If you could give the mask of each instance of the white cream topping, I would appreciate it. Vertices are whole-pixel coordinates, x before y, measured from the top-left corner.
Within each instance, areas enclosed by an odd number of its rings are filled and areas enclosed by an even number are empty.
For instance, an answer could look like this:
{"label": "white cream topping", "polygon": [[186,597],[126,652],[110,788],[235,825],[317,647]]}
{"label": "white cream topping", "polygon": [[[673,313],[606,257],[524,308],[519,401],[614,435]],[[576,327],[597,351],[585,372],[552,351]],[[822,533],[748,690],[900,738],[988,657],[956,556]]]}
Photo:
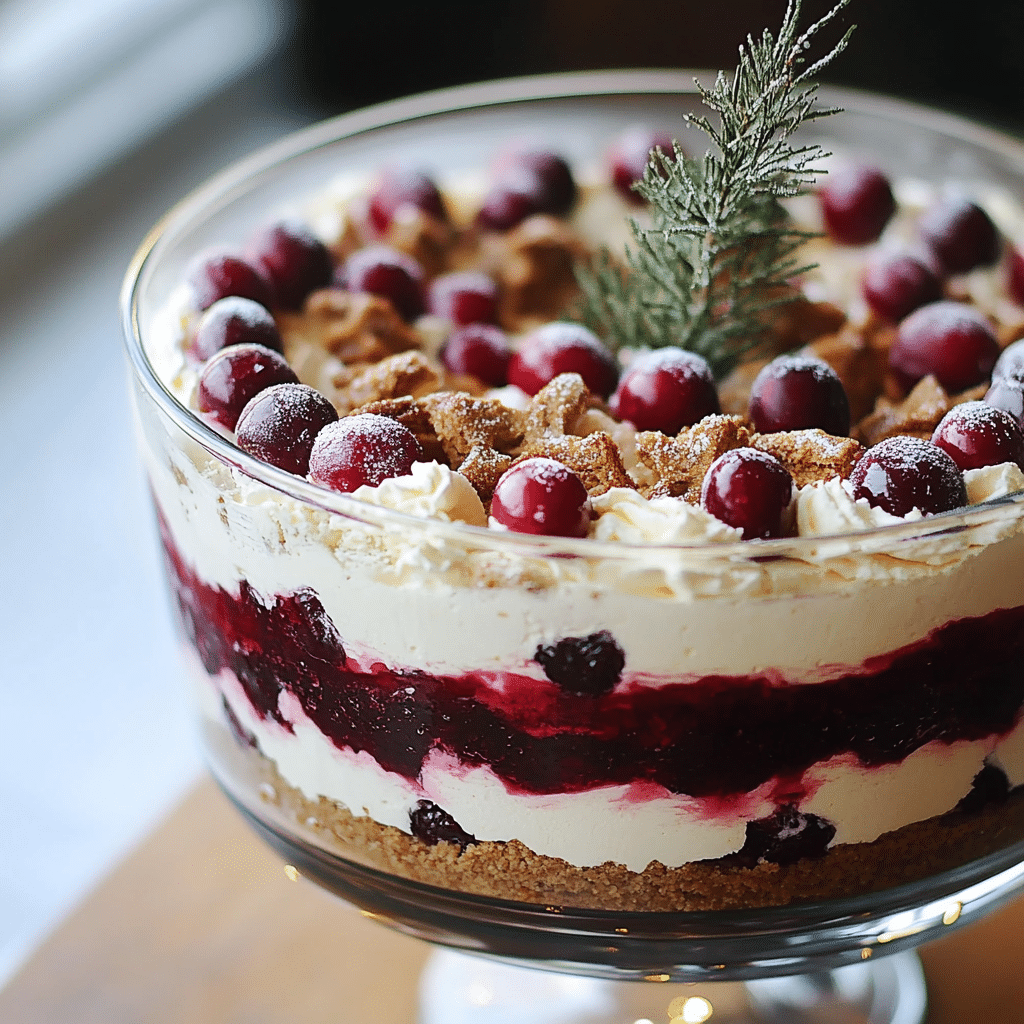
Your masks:
{"label": "white cream topping", "polygon": [[1016,464],[1011,462],[969,470],[963,474],[969,502],[974,504],[1006,496],[1024,489],[1024,473]]}
{"label": "white cream topping", "polygon": [[363,485],[353,492],[353,497],[361,501],[416,516],[448,522],[461,522],[476,526],[487,526],[487,515],[478,494],[466,478],[447,467],[436,462],[415,462],[408,475],[388,479],[375,487]]}
{"label": "white cream topping", "polygon": [[871,506],[866,498],[854,499],[849,482],[838,477],[822,481],[815,481],[799,489],[796,499],[796,511],[798,531],[800,536],[832,536],[923,519],[919,510],[914,510],[904,518],[893,516],[881,508]]}
{"label": "white cream topping", "polygon": [[612,488],[604,494],[592,499],[592,507],[596,517],[589,536],[601,541],[617,541],[631,543],[704,543],[708,544],[735,543],[741,539],[742,532],[723,523],[699,507],[690,504],[681,498],[663,497],[648,500],[634,490],[626,488]]}

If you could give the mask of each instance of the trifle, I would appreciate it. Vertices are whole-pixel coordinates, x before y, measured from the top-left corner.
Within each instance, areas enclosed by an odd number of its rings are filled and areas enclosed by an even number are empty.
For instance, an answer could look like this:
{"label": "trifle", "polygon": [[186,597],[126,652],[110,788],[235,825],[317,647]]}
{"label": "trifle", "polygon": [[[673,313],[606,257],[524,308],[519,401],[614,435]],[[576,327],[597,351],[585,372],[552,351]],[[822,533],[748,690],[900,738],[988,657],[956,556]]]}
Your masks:
{"label": "trifle", "polygon": [[[576,270],[601,245],[615,255],[650,214],[632,188],[652,146],[695,145],[678,113],[697,108],[682,76],[574,78],[571,99],[543,79],[515,104],[495,86],[437,106],[421,100],[320,128],[226,175],[175,211],[143,250],[126,292],[140,438],[164,545],[170,587],[215,774],[240,805],[298,845],[410,884],[542,908],[654,913],[746,909],[862,895],[957,869],[1024,840],[1024,497],[1018,338],[1024,331],[1016,241],[1024,241],[1024,213],[1012,194],[1024,171],[1018,151],[949,121],[844,95],[846,112],[815,128],[836,152],[817,189],[787,204],[787,217],[808,237],[755,345],[724,366],[676,348],[611,347],[583,317]],[[910,132],[898,161],[883,141]]]}

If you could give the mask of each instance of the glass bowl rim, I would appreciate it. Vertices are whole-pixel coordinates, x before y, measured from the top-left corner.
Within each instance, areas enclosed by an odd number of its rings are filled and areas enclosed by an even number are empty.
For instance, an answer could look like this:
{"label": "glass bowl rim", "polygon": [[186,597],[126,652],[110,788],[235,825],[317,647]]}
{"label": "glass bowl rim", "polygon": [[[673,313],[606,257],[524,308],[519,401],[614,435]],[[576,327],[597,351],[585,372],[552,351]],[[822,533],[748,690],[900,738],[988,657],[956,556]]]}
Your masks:
{"label": "glass bowl rim", "polygon": [[[483,548],[530,556],[619,560],[673,552],[699,562],[758,563],[785,559],[818,562],[835,546],[835,554],[850,555],[850,547],[870,552],[931,537],[958,533],[1004,518],[1019,518],[1024,512],[1024,491],[905,523],[890,524],[850,533],[709,544],[703,541],[663,542],[624,542],[537,536],[427,518],[376,505],[322,487],[246,454],[179,401],[162,383],[145,350],[138,306],[146,274],[171,242],[205,210],[257,186],[259,177],[279,170],[292,159],[373,131],[438,116],[548,101],[597,102],[623,96],[692,95],[715,77],[709,70],[629,70],[577,72],[496,80],[419,94],[342,114],[299,130],[227,166],[172,207],[149,231],[129,265],[119,294],[123,339],[135,378],[174,425],[222,463],[286,496],[334,515],[377,527],[394,527]],[[1024,179],[1024,141],[947,112],[869,92],[823,85],[818,93],[822,103],[856,114],[907,124],[948,135],[1002,156],[1018,167]]]}

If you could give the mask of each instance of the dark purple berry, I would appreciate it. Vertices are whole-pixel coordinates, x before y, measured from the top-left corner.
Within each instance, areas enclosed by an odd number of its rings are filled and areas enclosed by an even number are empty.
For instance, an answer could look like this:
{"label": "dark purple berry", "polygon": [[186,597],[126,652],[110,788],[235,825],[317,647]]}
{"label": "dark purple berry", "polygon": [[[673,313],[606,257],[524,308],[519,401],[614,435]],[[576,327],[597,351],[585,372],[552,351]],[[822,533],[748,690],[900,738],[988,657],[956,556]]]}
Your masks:
{"label": "dark purple berry", "polygon": [[535,151],[520,151],[507,158],[496,181],[486,195],[477,216],[477,224],[484,229],[496,231],[509,231],[531,215],[538,214],[565,215],[576,200],[577,189],[568,165],[561,157],[551,153]]}
{"label": "dark purple berry", "polygon": [[299,383],[284,383],[263,390],[246,404],[236,424],[236,440],[242,451],[296,475],[305,476],[309,468],[309,460],[314,441],[322,428],[338,419],[337,411],[327,398],[312,387]]}
{"label": "dark purple berry", "polygon": [[778,357],[763,367],[755,379],[751,390],[748,416],[760,433],[818,428],[834,436],[847,436],[850,426],[850,407],[844,387],[835,371],[824,361],[811,357],[790,355]]}
{"label": "dark purple berry", "polygon": [[618,368],[612,354],[594,334],[580,324],[568,322],[552,322],[539,327],[528,335],[512,358],[509,368],[508,380],[529,395],[534,395],[555,377],[563,373],[575,372],[580,375],[591,392],[606,398],[614,391],[618,377]]}
{"label": "dark purple berry", "polygon": [[203,362],[222,349],[237,344],[257,344],[279,352],[283,351],[282,340],[273,316],[266,307],[250,299],[238,297],[228,297],[219,300],[209,307],[200,320],[192,349],[195,356]]}
{"label": "dark purple berry", "polygon": [[866,451],[855,466],[850,478],[855,499],[865,498],[871,506],[881,508],[893,516],[904,517],[916,508],[924,515],[932,515],[967,505],[966,489],[961,471],[949,454],[929,441],[909,436],[895,436],[883,440]]}
{"label": "dark purple berry", "polygon": [[665,155],[671,157],[674,151],[671,137],[668,133],[656,130],[644,125],[634,125],[627,129],[614,143],[608,155],[608,159],[613,184],[622,196],[633,204],[643,205],[645,201],[633,187],[642,178],[653,149],[660,148]]}
{"label": "dark purple berry", "polygon": [[1016,419],[1009,413],[985,402],[973,401],[957,405],[947,412],[934,430],[931,442],[946,451],[961,470],[975,469],[1012,461],[1024,470],[1024,432]]}
{"label": "dark purple berry", "polygon": [[390,168],[385,170],[371,192],[368,204],[368,213],[371,224],[379,236],[385,234],[396,214],[403,207],[411,207],[442,221],[447,219],[443,198],[433,180],[421,171],[408,168]]}
{"label": "dark purple berry", "polygon": [[427,307],[430,313],[444,318],[459,326],[478,323],[494,324],[497,318],[498,288],[493,279],[483,273],[470,271],[456,271],[438,276],[431,283],[428,290]]}
{"label": "dark purple berry", "polygon": [[850,245],[862,245],[876,240],[895,211],[895,201],[888,178],[877,168],[860,164],[850,164],[828,173],[818,193],[825,225],[830,236],[839,243]]}
{"label": "dark purple berry", "polygon": [[303,223],[293,220],[286,220],[275,224],[265,229],[254,238],[249,247],[252,259],[262,270],[270,284],[276,305],[288,310],[299,310],[310,292],[326,287],[331,283],[333,264],[329,250]]}
{"label": "dark purple berry", "polygon": [[604,630],[586,636],[564,638],[551,645],[539,645],[533,658],[543,667],[546,677],[565,691],[583,696],[599,696],[611,692],[619,681],[625,665],[625,654],[610,632]]}
{"label": "dark purple berry", "polygon": [[481,323],[468,325],[457,330],[452,334],[441,350],[440,357],[446,368],[455,373],[472,375],[491,387],[502,387],[508,382],[508,369],[512,351],[505,333],[496,326]]}
{"label": "dark purple berry", "polygon": [[561,463],[545,457],[534,457],[515,464],[502,475],[495,488],[491,505],[491,516],[509,530],[528,534],[579,538],[587,536],[591,519],[589,495],[578,475]]}
{"label": "dark purple berry", "polygon": [[920,235],[933,252],[947,274],[961,274],[980,266],[993,264],[999,258],[1001,241],[998,231],[986,212],[978,205],[960,196],[947,195],[939,199],[923,212],[919,224]]}
{"label": "dark purple berry", "polygon": [[779,460],[767,453],[752,448],[742,447],[727,451],[713,462],[704,477],[701,495],[701,507],[723,523],[741,530],[744,540],[765,539],[783,535],[784,515],[792,498],[793,484],[792,477]]}
{"label": "dark purple berry", "polygon": [[574,205],[577,195],[577,187],[570,168],[566,160],[554,153],[547,151],[526,149],[513,154],[512,163],[536,176],[539,183],[538,196],[540,212],[560,216],[565,215]]}
{"label": "dark purple berry", "polygon": [[419,800],[417,806],[410,813],[410,831],[413,836],[432,846],[440,842],[454,843],[463,849],[478,842],[476,838],[468,833],[446,812],[433,802],[426,800]]}
{"label": "dark purple berry", "polygon": [[1014,375],[994,379],[984,398],[985,403],[1006,412],[1024,428],[1024,380],[1020,376]]}
{"label": "dark purple berry", "polygon": [[402,318],[407,321],[413,321],[424,312],[423,271],[417,261],[403,252],[384,245],[373,245],[353,252],[339,272],[339,280],[349,291],[369,293],[388,299]]}
{"label": "dark purple berry", "polygon": [[866,267],[862,283],[863,294],[872,311],[883,319],[893,322],[899,322],[916,309],[926,304],[940,300],[943,294],[942,283],[936,271],[923,260],[909,253],[894,253],[879,256],[869,261]]}
{"label": "dark purple berry", "polygon": [[1000,350],[993,328],[981,312],[965,303],[943,300],[922,307],[912,313],[900,324],[889,354],[889,365],[905,387],[909,388],[926,375],[933,374],[948,393],[955,394],[981,383],[989,377],[998,357]]}
{"label": "dark purple berry", "polygon": [[962,813],[976,813],[988,806],[1004,803],[1009,794],[1010,786],[1008,778],[1003,770],[993,765],[985,764],[973,780],[971,789],[953,809]]}
{"label": "dark purple berry", "polygon": [[271,386],[286,383],[298,383],[298,377],[281,354],[259,345],[241,344],[223,349],[210,359],[201,371],[197,387],[197,408],[228,429],[233,430],[246,404],[258,393]]}
{"label": "dark purple berry", "polygon": [[414,434],[396,420],[370,412],[347,416],[326,426],[316,437],[309,460],[309,476],[314,482],[343,493],[351,492],[364,485],[375,487],[385,480],[408,474],[414,462],[422,458],[422,449]]}
{"label": "dark purple berry", "polygon": [[270,286],[263,274],[243,258],[232,254],[222,254],[209,257],[194,265],[188,275],[188,281],[192,289],[196,306],[200,310],[206,310],[217,301],[230,296],[236,296],[249,299],[265,307],[271,307],[273,298]]}
{"label": "dark purple berry", "polygon": [[751,865],[764,861],[782,865],[791,864],[803,858],[819,858],[824,856],[836,833],[836,827],[826,820],[816,815],[799,812],[794,805],[786,805],[770,817],[747,822],[745,843],[735,858]]}
{"label": "dark purple berry", "polygon": [[639,355],[625,371],[611,400],[610,407],[615,415],[630,422],[640,431],[654,430],[674,436],[684,427],[698,422],[706,416],[721,412],[714,379],[707,361],[697,354],[673,347],[667,347]]}

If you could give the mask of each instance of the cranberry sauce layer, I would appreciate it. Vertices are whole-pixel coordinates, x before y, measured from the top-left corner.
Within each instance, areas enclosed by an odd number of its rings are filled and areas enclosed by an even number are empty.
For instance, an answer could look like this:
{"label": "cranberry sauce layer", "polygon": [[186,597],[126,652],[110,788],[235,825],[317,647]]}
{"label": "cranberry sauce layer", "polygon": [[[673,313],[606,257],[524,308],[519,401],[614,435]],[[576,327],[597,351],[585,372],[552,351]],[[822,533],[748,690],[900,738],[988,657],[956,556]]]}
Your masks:
{"label": "cranberry sauce layer", "polygon": [[856,674],[822,683],[792,686],[758,675],[688,679],[653,687],[631,684],[624,655],[608,631],[538,647],[535,657],[548,679],[502,672],[503,687],[495,688],[495,672],[439,676],[376,664],[365,670],[345,655],[344,624],[332,623],[313,590],[264,597],[242,582],[238,596],[201,581],[183,560],[164,529],[165,551],[185,634],[211,677],[229,669],[238,679],[258,715],[291,730],[278,709],[283,690],[296,697],[309,719],[340,749],[368,752],[383,768],[415,781],[431,749],[451,753],[467,766],[488,765],[511,790],[539,794],[573,792],[606,785],[651,784],[694,797],[725,797],[746,793],[772,778],[796,778],[811,765],[850,752],[868,766],[897,762],[928,741],[976,740],[1010,731],[1024,702],[1024,608],[996,611],[982,617],[951,622],[912,647],[875,659]]}

